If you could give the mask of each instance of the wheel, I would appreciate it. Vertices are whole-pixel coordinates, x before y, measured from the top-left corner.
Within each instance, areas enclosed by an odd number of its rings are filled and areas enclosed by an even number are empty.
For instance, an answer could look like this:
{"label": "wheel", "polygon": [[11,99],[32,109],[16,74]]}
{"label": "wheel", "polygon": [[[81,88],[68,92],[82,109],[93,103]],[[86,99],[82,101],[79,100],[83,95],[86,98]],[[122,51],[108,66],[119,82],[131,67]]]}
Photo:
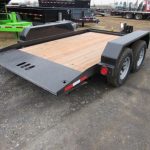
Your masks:
{"label": "wheel", "polygon": [[131,47],[133,51],[133,65],[131,71],[134,72],[138,72],[136,71],[140,70],[141,67],[144,61],[145,57],[146,49],[147,49],[147,45],[145,41],[141,40],[140,40],[136,42],[131,46]]}
{"label": "wheel", "polygon": [[136,20],[142,20],[143,19],[143,15],[141,14],[136,14],[135,17]]}
{"label": "wheel", "polygon": [[133,14],[129,13],[128,12],[125,16],[126,19],[132,19],[133,18]]}
{"label": "wheel", "polygon": [[112,76],[108,76],[108,78],[107,78],[109,83],[114,86],[117,87],[121,86],[126,80],[127,79],[130,72],[132,66],[133,56],[132,50],[129,48],[125,48],[123,53],[121,55],[118,61],[114,71],[114,75]]}

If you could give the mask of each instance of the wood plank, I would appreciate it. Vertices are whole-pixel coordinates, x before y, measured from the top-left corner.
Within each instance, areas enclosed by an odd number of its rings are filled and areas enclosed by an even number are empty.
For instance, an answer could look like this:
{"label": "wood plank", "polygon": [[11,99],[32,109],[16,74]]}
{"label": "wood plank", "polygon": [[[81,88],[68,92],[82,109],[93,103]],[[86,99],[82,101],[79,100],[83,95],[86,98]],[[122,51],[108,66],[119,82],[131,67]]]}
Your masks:
{"label": "wood plank", "polygon": [[21,51],[23,51],[49,60],[57,63],[71,68],[82,72],[96,64],[100,62],[101,56],[105,47],[108,42],[117,38],[119,37],[117,36],[99,33],[89,32],[87,33],[86,33],[74,36],[56,40],[36,45],[21,49]]}

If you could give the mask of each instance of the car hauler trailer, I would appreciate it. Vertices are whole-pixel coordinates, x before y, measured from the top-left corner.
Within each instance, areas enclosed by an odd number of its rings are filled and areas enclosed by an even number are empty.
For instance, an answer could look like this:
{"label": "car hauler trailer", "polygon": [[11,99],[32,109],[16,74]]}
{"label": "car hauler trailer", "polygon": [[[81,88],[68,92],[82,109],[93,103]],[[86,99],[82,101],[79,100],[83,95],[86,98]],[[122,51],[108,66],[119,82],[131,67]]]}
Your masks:
{"label": "car hauler trailer", "polygon": [[44,89],[55,95],[57,95],[68,92],[73,89],[77,86],[82,83],[90,77],[98,73],[107,77],[109,83],[115,86],[119,86],[123,84],[129,75],[130,71],[135,72],[139,70],[144,60],[146,51],[148,47],[149,43],[149,32],[145,31],[136,31],[126,35],[122,35],[118,33],[88,29],[80,31],[75,31],[47,37],[39,39],[22,42],[16,44],[2,49],[0,51],[0,65],[4,67],[27,80]]}

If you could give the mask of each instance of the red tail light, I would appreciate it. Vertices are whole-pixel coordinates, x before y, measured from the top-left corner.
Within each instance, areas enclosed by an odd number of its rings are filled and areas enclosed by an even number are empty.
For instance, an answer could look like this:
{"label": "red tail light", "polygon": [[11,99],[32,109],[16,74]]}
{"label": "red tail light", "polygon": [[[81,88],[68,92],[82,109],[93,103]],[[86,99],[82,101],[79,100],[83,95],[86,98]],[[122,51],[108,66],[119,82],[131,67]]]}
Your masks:
{"label": "red tail light", "polygon": [[105,76],[108,74],[108,68],[106,67],[102,67],[100,71],[100,75],[101,74]]}

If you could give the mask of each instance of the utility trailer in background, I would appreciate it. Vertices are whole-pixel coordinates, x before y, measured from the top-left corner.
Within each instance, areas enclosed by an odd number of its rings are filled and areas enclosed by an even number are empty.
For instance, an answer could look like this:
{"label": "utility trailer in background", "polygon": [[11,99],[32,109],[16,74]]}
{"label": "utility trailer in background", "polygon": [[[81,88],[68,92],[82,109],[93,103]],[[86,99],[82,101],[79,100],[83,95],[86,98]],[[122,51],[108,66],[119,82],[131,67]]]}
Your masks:
{"label": "utility trailer in background", "polygon": [[[135,20],[149,19],[150,17],[150,0],[144,0],[141,2],[140,3],[138,6],[138,1],[135,1],[137,2],[133,5],[132,6],[130,2],[130,5],[128,9],[126,7],[124,11],[124,8],[120,9],[122,10],[117,9],[112,11],[111,13],[112,15],[125,17],[127,19],[137,19]],[[134,6],[134,8],[131,7]],[[136,6],[138,7],[135,7]]]}
{"label": "utility trailer in background", "polygon": [[12,13],[0,13],[0,32],[13,32],[17,33],[21,32],[26,28],[30,26],[32,26],[32,24],[33,23],[29,22],[18,20],[17,15],[15,12],[10,12]]}
{"label": "utility trailer in background", "polygon": [[75,31],[47,37],[39,39],[32,40],[25,42],[18,43],[14,45],[4,48],[0,50],[0,65],[4,67],[27,80],[44,89],[55,95],[57,95],[68,92],[92,76],[96,74],[100,74],[106,76],[108,80],[108,82],[115,86],[120,86],[124,83],[128,76],[131,71],[134,72],[138,71],[141,67],[145,57],[146,51],[148,47],[149,43],[149,32],[145,31],[136,31],[132,33],[126,35],[122,35],[118,33],[88,29],[80,31]]}
{"label": "utility trailer in background", "polygon": [[150,18],[150,12],[138,11],[123,11],[117,10],[119,11],[115,10],[111,12],[111,15],[114,16],[121,16],[127,19],[134,19],[139,20],[146,19]]}
{"label": "utility trailer in background", "polygon": [[20,20],[15,12],[8,13],[6,8],[5,5],[10,1],[8,0],[1,0],[0,3],[0,32],[13,32],[18,33],[24,31],[22,30],[29,26],[32,26],[32,23],[30,22],[22,21]]}
{"label": "utility trailer in background", "polygon": [[[21,17],[23,20],[32,21],[35,25],[41,23],[53,22],[57,21],[66,20],[71,20],[77,22],[82,23],[82,26],[84,26],[84,23],[90,22],[91,23],[98,23],[99,21],[99,19],[95,18],[90,8],[90,0],[38,0],[39,6],[30,5],[24,4],[25,5],[17,3],[17,5],[12,3],[10,0],[10,2],[7,6],[8,11],[12,12],[13,11],[17,12]],[[29,0],[31,4],[31,2],[33,1]],[[21,3],[23,3],[19,1],[20,0],[17,0]]]}

